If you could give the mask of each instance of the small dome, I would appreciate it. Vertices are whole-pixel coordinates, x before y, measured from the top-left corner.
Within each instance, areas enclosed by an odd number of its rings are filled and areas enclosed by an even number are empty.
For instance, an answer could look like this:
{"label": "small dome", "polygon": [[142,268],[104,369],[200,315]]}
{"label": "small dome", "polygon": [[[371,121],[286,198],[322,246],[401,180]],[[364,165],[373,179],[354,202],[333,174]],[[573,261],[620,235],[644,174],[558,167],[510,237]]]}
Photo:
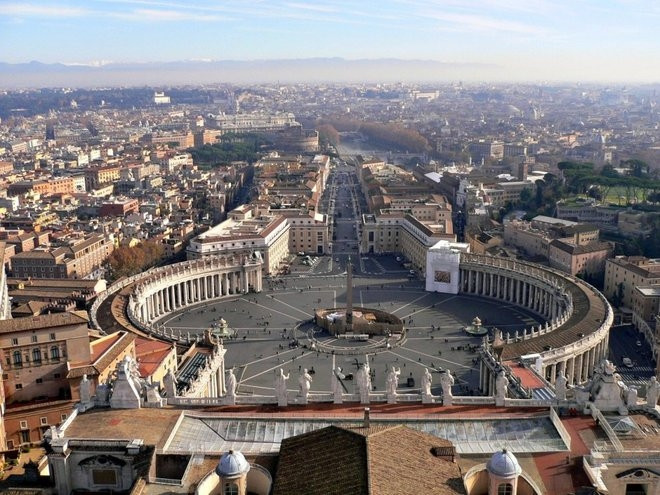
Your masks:
{"label": "small dome", "polygon": [[514,454],[506,449],[504,449],[495,453],[488,462],[486,467],[489,473],[504,478],[518,476],[522,473],[522,469],[519,464]]}
{"label": "small dome", "polygon": [[241,452],[230,450],[223,454],[215,470],[217,475],[224,478],[238,476],[246,473],[250,470],[250,466]]}

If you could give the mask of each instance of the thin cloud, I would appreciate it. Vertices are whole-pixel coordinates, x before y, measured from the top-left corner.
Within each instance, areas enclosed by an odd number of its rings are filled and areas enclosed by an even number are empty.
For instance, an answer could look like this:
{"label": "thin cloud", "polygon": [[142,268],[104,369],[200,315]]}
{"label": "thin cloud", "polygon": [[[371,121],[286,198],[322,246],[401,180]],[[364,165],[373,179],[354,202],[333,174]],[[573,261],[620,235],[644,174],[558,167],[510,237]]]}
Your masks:
{"label": "thin cloud", "polygon": [[461,27],[470,31],[486,31],[493,30],[526,35],[545,35],[549,33],[547,30],[530,24],[477,15],[467,14],[457,14],[433,12],[424,12],[423,16],[429,18],[448,23],[457,27]]}
{"label": "thin cloud", "polygon": [[90,11],[86,9],[60,6],[16,3],[11,3],[7,4],[0,4],[0,15],[23,17],[79,17],[88,15]]}
{"label": "thin cloud", "polygon": [[283,4],[286,7],[295,9],[308,10],[318,12],[334,13],[338,11],[336,8],[326,5],[321,5],[305,3],[291,3],[287,2]]}
{"label": "thin cloud", "polygon": [[145,22],[165,22],[188,21],[209,22],[228,21],[233,19],[225,16],[201,14],[196,14],[184,11],[174,10],[146,9],[136,9],[127,14],[119,14],[118,16],[126,19],[137,20]]}

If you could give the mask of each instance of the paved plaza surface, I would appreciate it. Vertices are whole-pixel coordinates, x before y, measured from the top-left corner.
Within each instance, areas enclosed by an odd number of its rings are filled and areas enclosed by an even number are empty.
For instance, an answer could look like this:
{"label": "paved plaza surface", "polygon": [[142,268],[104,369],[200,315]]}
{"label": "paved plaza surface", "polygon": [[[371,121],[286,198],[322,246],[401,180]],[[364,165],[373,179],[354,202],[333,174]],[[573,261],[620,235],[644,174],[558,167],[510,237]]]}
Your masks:
{"label": "paved plaza surface", "polygon": [[[506,331],[519,330],[541,322],[537,316],[521,308],[496,301],[477,297],[426,292],[420,280],[410,280],[399,265],[381,257],[365,257],[362,265],[355,265],[353,304],[390,312],[402,319],[407,330],[403,343],[394,343],[389,350],[381,346],[374,352],[378,337],[366,342],[340,342],[317,329],[315,336],[324,341],[341,347],[352,346],[351,354],[312,351],[307,331],[309,325],[295,331],[299,325],[311,319],[315,308],[343,307],[346,303],[346,274],[334,274],[346,264],[345,254],[337,263],[334,257],[322,257],[322,263],[332,270],[323,275],[315,274],[313,266],[304,274],[264,281],[264,293],[247,294],[211,303],[198,305],[160,320],[159,324],[183,333],[199,334],[224,317],[235,336],[224,340],[226,368],[234,368],[238,381],[238,394],[272,394],[274,374],[281,367],[289,376],[288,389],[297,391],[299,372],[307,367],[313,377],[311,392],[331,392],[331,369],[339,366],[348,379],[343,381],[347,393],[357,392],[350,377],[368,357],[375,391],[384,391],[386,374],[391,365],[401,369],[398,393],[418,392],[424,368],[429,368],[433,375],[433,393],[440,394],[439,370],[450,369],[455,375],[454,393],[459,394],[477,393],[479,371],[477,347],[482,343],[480,337],[471,337],[462,330],[477,315],[488,328],[496,327]],[[382,273],[374,275],[360,275],[361,268],[373,266]]]}

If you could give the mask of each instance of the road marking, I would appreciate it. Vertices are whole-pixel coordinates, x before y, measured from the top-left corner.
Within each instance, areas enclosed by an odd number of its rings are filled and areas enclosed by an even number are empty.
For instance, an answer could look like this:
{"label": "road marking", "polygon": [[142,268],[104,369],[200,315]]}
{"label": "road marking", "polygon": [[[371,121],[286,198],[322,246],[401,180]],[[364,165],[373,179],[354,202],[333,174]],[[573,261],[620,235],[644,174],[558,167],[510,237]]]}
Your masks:
{"label": "road marking", "polygon": [[276,301],[297,311],[298,311],[307,317],[311,316],[306,312],[283,301],[279,299],[276,299],[274,295],[271,298],[272,301]]}
{"label": "road marking", "polygon": [[432,293],[423,293],[425,294],[421,296],[398,308],[391,312],[393,313],[393,314],[414,303],[426,297]]}
{"label": "road marking", "polygon": [[[261,372],[244,379],[241,381],[246,381],[251,380],[257,377],[274,370],[279,368],[283,368],[284,366],[288,366],[292,365],[296,360],[289,360],[286,362],[280,363],[276,365]],[[306,356],[313,353],[311,352],[305,352],[294,357],[301,359]],[[290,351],[297,350],[297,348]],[[289,352],[288,350],[283,352]],[[247,369],[247,366],[244,368]]]}
{"label": "road marking", "polygon": [[299,320],[293,316],[276,310],[263,305],[259,303],[251,302],[250,302],[246,299],[242,299],[243,301],[248,302],[252,305],[260,307],[277,313],[287,317],[295,321]]}

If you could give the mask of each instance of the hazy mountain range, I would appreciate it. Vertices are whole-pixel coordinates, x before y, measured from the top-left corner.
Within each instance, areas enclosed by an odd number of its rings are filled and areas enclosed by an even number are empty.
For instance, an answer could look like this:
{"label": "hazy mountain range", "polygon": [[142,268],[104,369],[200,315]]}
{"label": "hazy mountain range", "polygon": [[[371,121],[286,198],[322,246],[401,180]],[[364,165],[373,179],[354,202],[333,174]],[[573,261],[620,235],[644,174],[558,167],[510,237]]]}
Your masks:
{"label": "hazy mountain range", "polygon": [[112,63],[91,65],[31,62],[14,64],[0,62],[0,87],[8,89],[35,87],[92,87],[158,85],[171,85],[229,83],[308,82],[312,83],[335,82],[408,82],[498,80],[513,79],[500,66],[488,64],[448,63],[426,60],[378,59],[348,60],[339,58],[312,58],[304,59],[238,61],[186,61],[155,63]]}

